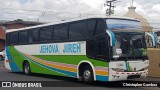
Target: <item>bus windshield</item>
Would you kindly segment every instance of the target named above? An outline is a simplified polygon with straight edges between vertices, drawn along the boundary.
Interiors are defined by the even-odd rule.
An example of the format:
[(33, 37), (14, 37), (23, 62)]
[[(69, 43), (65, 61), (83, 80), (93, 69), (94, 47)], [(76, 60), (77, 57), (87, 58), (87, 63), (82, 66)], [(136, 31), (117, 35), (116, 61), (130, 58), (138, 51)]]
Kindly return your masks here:
[(135, 20), (131, 20), (119, 19), (108, 19), (106, 20), (107, 24), (107, 28), (110, 30), (115, 30), (128, 29), (128, 30), (135, 29), (141, 30), (140, 22)]
[(129, 60), (138, 59), (136, 60), (143, 59), (143, 60), (147, 59), (146, 46), (145, 39), (145, 35), (140, 26), (140, 23), (137, 21), (128, 20), (114, 19), (109, 19), (108, 18), (107, 23), (108, 30), (110, 30), (114, 33), (116, 41), (115, 41), (116, 43), (114, 47), (113, 45), (113, 60)]

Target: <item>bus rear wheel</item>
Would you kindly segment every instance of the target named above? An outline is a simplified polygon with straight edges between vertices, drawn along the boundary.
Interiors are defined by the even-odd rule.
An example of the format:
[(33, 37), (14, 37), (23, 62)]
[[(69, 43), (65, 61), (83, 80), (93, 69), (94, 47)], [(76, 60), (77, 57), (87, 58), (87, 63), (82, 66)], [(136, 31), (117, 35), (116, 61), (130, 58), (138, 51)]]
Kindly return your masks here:
[(82, 74), (82, 80), (85, 82), (90, 82), (94, 81), (93, 72), (92, 68), (89, 66), (85, 66), (87, 67), (84, 67)]
[(23, 69), (24, 74), (29, 75), (31, 75), (30, 65), (29, 62), (25, 61), (27, 62), (24, 62)]

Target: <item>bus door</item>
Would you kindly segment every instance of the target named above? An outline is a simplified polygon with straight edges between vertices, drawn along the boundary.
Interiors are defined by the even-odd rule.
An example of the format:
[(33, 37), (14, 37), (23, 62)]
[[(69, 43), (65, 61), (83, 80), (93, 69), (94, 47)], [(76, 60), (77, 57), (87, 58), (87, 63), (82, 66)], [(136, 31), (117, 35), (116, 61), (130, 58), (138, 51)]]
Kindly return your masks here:
[(109, 37), (105, 36), (101, 36), (103, 37), (96, 37), (89, 40), (87, 40), (87, 48), (86, 46), (87, 50), (87, 55), (88, 57), (97, 59), (101, 60), (105, 60), (109, 59), (110, 54), (110, 50), (109, 45), (110, 47), (109, 42)]

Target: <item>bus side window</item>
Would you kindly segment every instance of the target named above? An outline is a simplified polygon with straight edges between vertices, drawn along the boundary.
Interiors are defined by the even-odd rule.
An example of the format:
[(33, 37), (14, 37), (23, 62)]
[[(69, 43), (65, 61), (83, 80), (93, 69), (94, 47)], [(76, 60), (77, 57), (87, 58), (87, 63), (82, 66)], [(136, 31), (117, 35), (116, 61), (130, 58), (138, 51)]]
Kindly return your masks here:
[(87, 25), (88, 29), (87, 27), (87, 35), (88, 39), (89, 37), (93, 37), (94, 35), (94, 33), (96, 25), (96, 20), (88, 20)]
[(70, 23), (69, 28), (69, 39), (72, 40), (85, 39), (86, 38), (87, 24), (85, 20), (83, 21), (81, 21)]
[(44, 27), (40, 29), (40, 41), (43, 42), (50, 42), (52, 38), (52, 33), (53, 27), (51, 26), (46, 26), (48, 27)]
[(54, 40), (63, 41), (68, 39), (68, 24), (62, 24), (60, 25), (55, 25), (54, 28)]
[(86, 48), (87, 52), (87, 56), (91, 58), (96, 58), (96, 46), (97, 48), (96, 44), (96, 40), (94, 39), (90, 39), (92, 40), (88, 40), (87, 43), (86, 47), (87, 49)]
[(110, 56), (109, 52), (110, 53), (109, 49), (109, 45), (108, 40), (106, 36), (101, 37), (95, 38), (88, 40), (87, 41), (87, 46), (86, 44), (87, 52), (87, 56), (91, 58), (95, 58), (99, 60), (105, 60), (105, 61), (109, 59), (109, 54)]
[(105, 33), (105, 24), (103, 20), (98, 20), (96, 26), (96, 30), (95, 35), (100, 35)]
[(13, 45), (18, 44), (18, 32), (12, 32), (10, 35), (10, 44)]
[(109, 52), (108, 41), (106, 37), (101, 37), (97, 38), (96, 42), (97, 40), (97, 56), (96, 54), (97, 57), (95, 58), (106, 60), (109, 58)]
[(10, 33), (7, 33), (6, 36), (6, 45), (9, 45), (10, 43)]
[(26, 31), (20, 31), (19, 34), (19, 44), (29, 43), (28, 42), (28, 30), (24, 30)]
[(36, 29), (29, 30), (29, 43), (37, 43), (39, 39), (39, 28), (34, 28)]

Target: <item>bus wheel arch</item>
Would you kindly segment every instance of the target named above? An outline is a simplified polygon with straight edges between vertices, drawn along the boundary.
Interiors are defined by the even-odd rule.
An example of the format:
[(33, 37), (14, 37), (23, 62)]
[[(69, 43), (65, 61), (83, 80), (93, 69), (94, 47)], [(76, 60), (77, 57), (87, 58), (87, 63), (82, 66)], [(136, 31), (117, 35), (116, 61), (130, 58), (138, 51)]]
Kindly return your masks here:
[(24, 60), (23, 63), (23, 67), (22, 65), (23, 69), (22, 69), (24, 73), (24, 74), (29, 75), (31, 75), (31, 71), (30, 62), (28, 60)]
[(95, 69), (92, 63), (88, 61), (84, 60), (85, 61), (81, 61), (78, 65), (77, 70), (77, 77), (81, 82), (82, 80), (82, 74), (85, 68), (86, 69), (91, 70), (93, 75), (93, 79), (95, 82), (96, 79), (95, 74), (96, 76), (95, 71)]

